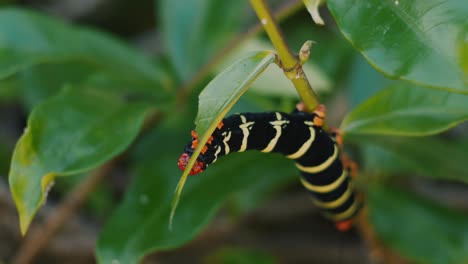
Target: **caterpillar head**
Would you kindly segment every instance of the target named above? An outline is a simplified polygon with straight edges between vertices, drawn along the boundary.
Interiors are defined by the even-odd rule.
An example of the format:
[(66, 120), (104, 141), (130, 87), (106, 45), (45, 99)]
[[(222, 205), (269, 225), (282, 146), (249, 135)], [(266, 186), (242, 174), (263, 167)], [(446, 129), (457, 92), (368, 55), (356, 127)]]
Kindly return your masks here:
[[(185, 152), (179, 157), (178, 162), (178, 166), (180, 170), (184, 171), (188, 163), (191, 156), (187, 153)], [(191, 170), (189, 174), (190, 175), (195, 175), (199, 173), (203, 172), (204, 168), (206, 167), (204, 163), (200, 161), (197, 160)]]
[[(178, 162), (178, 166), (180, 170), (184, 171), (190, 159), (195, 148), (197, 147), (198, 143), (198, 137), (197, 132), (193, 131), (191, 133), (192, 137), (192, 141), (186, 146), (184, 153), (179, 157)], [(204, 171), (204, 170), (207, 166), (207, 164), (203, 159), (200, 155), (189, 173), (189, 175), (195, 175)], [(207, 146), (204, 146), (203, 150), (202, 151), (202, 156), (207, 150)], [(211, 144), (211, 138), (210, 140), (209, 144), (210, 142)]]

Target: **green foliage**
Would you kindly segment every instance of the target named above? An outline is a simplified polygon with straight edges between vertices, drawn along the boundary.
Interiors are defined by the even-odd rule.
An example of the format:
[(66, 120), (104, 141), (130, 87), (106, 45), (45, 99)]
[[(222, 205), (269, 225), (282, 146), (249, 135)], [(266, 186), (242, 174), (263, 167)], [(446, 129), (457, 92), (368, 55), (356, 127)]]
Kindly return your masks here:
[[(223, 158), (204, 173), (187, 181), (186, 190), (182, 189), (195, 159), (191, 160), (178, 185), (177, 159), (189, 139), (194, 120), (201, 141), (193, 157), (197, 155), (216, 126), (240, 98), (250, 98), (249, 104), (237, 103), (235, 111), (246, 111), (245, 105), (260, 110), (292, 104), (280, 87), (272, 87), (266, 92), (252, 89), (247, 97), (244, 93), (273, 61), (279, 64), (274, 53), (245, 45), (239, 58), (214, 77), (198, 96), (195, 92), (203, 80), (216, 73), (216, 63), (233, 50), (223, 50), (230, 39), (241, 39), (238, 32), (245, 31), (243, 11), (247, 7), (245, 1), (189, 0), (155, 0), (159, 16), (158, 28), (165, 46), (161, 55), (152, 60), (117, 39), (102, 32), (67, 24), (34, 11), (15, 8), (0, 8), (0, 103), (17, 101), (30, 111), (27, 127), (14, 149), (9, 175), (10, 187), (19, 212), (21, 229), (24, 233), (36, 212), (45, 201), (46, 189), (57, 177), (87, 172), (125, 151), (133, 178), (123, 201), (109, 218), (98, 239), (96, 254), (99, 263), (138, 263), (147, 253), (179, 247), (191, 240), (205, 228), (226, 200), (233, 202), (244, 212), (265, 199), (273, 190), (294, 179), (297, 172), (291, 162), (278, 155), (255, 153), (232, 154)], [(466, 41), (468, 5), (456, 0), (376, 1), (350, 1), (328, 0), (327, 4), (340, 30), (351, 45), (338, 36), (331, 21), (325, 21), (327, 26), (316, 29), (310, 19), (296, 19), (285, 23), (285, 36), (294, 43), (294, 49), (311, 37), (318, 43), (312, 48), (311, 61), (303, 67), (309, 77), (327, 89), (331, 98), (341, 91), (333, 87), (346, 86), (351, 108), (341, 125), (346, 141), (355, 144), (362, 157), (363, 172), (371, 180), (362, 182), (369, 195), (370, 218), (383, 241), (409, 259), (419, 263), (466, 263), (467, 220), (465, 215), (389, 186), (394, 178), (377, 176), (412, 175), (468, 183), (468, 172), (464, 163), (468, 158), (468, 146), (465, 141), (423, 137), (444, 132), (465, 121), (468, 116), (468, 46)], [(275, 259), (241, 250), (225, 250), (214, 254), (212, 259), (242, 263), (239, 259), (273, 264)], [(160, 111), (162, 120), (141, 137), (137, 136), (150, 109)], [(279, 72), (267, 85), (280, 86), (280, 79), (288, 80)], [(180, 205), (176, 214), (171, 213), (180, 197)], [(174, 216), (172, 229), (168, 229), (170, 215)], [(378, 179), (382, 186), (370, 184), (373, 178)], [(400, 81), (391, 81), (384, 76), (389, 76)], [(137, 138), (133, 148), (128, 147)], [(364, 58), (382, 74), (378, 73)]]
[(344, 120), (341, 125), (341, 129), (344, 135), (351, 134), (380, 135), (421, 136), (439, 133), (451, 128), (468, 119), (468, 96), (448, 92), (440, 90), (431, 90), (405, 83), (400, 83), (390, 86), (381, 91), (354, 109)]
[(11, 8), (5, 8), (0, 11), (0, 77), (6, 77), (34, 65), (46, 63), (72, 61), (76, 63), (84, 63), (90, 67), (94, 67), (119, 77), (137, 82), (143, 82), (167, 85), (168, 81), (163, 78), (160, 70), (148, 59), (121, 43), (113, 39), (101, 32), (97, 32), (65, 24), (59, 21), (31, 11)]
[[(247, 6), (245, 1), (192, 0), (191, 0), (162, 0), (158, 2), (159, 16), (161, 19), (163, 38), (170, 58), (175, 67), (180, 78), (185, 81), (192, 77), (206, 62), (230, 40), (231, 40), (240, 29), (242, 20), (241, 11)], [(220, 12), (224, 10), (228, 12)]]
[(81, 90), (67, 89), (38, 106), (31, 114), (25, 132), (18, 142), (13, 156), (10, 170), (9, 179), (12, 194), (19, 212), (21, 231), (25, 233), (34, 215), (41, 205), (45, 202), (46, 190), (56, 177), (84, 172), (101, 164), (124, 150), (136, 136), (143, 122), (146, 110), (150, 107), (147, 103), (127, 102), (123, 99), (111, 94), (104, 93), (91, 89), (82, 88)]
[(370, 213), (370, 218), (375, 228), (378, 235), (391, 247), (415, 263), (428, 263), (432, 264), (453, 263), (466, 263), (468, 260), (468, 215), (460, 213), (413, 194), (398, 189), (381, 186), (370, 186), (368, 201)]
[(454, 0), (379, 1), (381, 0), (357, 1), (328, 0), (328, 6), (338, 23), (341, 31), (357, 50), (361, 52), (374, 66), (385, 74), (394, 78), (408, 80), (426, 86), (440, 88), (464, 93), (468, 93), (468, 80), (466, 68), (466, 61), (464, 62), (461, 55), (467, 52), (468, 46), (466, 42), (467, 26), (466, 18), (468, 11), (468, 6), (464, 1)]
[[(468, 169), (464, 163), (468, 158), (468, 145), (466, 141), (464, 142), (445, 140), (437, 138), (425, 137), (414, 138), (412, 137), (364, 137), (366, 138), (353, 139), (358, 141), (362, 144), (369, 144), (381, 149), (393, 157), (386, 157), (386, 161), (393, 165), (391, 166), (400, 168), (395, 172), (395, 167), (389, 170), (393, 172), (404, 173), (413, 172), (425, 176), (441, 179), (446, 179), (455, 180), (468, 183)], [(379, 169), (377, 165), (373, 170)]]

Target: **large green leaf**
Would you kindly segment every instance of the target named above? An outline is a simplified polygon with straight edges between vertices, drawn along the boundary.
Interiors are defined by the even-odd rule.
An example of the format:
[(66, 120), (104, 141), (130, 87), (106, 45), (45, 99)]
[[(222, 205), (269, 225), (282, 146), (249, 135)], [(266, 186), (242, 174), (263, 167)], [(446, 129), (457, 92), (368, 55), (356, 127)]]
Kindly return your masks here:
[(345, 86), (347, 87), (347, 97), (352, 109), (359, 105), (376, 93), (381, 90), (390, 85), (394, 81), (385, 77), (368, 64), (366, 60), (356, 52), (350, 65), (349, 64), (350, 70), (348, 74), (348, 81)]
[(17, 80), (17, 90), (20, 92), (23, 103), (27, 108), (32, 109), (36, 105), (59, 92), (66, 85), (74, 85), (83, 83), (86, 78), (94, 73), (95, 69), (84, 64), (70, 62), (66, 63), (52, 63), (36, 65), (23, 70), (14, 76)]
[(142, 124), (148, 104), (129, 102), (112, 94), (83, 89), (67, 89), (58, 95), (48, 100), (34, 109), (29, 118), (27, 128), (18, 142), (14, 152), (9, 175), (10, 188), (20, 216), (20, 226), (23, 233), (27, 230), (28, 226), (39, 207), (45, 202), (46, 190), (57, 176), (75, 174), (89, 170), (108, 160), (124, 150), (135, 138)]
[(468, 47), (467, 37), (468, 33), (468, 6), (465, 1), (455, 0), (415, 0), (411, 1), (391, 0), (370, 0), (366, 1), (354, 0), (328, 0), (328, 6), (336, 20), (340, 29), (345, 36), (369, 61), (373, 65), (385, 74), (395, 78), (399, 78), (418, 83), (425, 86), (435, 87), (468, 93), (468, 71), (462, 55), (467, 53)]
[(171, 215), (171, 221), (176, 208), (183, 188), (189, 173), (202, 149), (218, 125), (234, 104), (249, 87), (252, 83), (271, 63), (275, 61), (275, 54), (268, 51), (257, 51), (249, 54), (235, 62), (214, 78), (204, 89), (199, 96), (199, 104), (197, 116), (195, 121), (196, 129), (195, 129), (199, 136), (199, 140), (198, 145), (194, 151), (182, 175), (177, 188), (173, 203), (173, 211)]
[(147, 82), (157, 85), (168, 86), (168, 80), (150, 60), (113, 38), (102, 33), (66, 24), (57, 20), (31, 11), (12, 8), (0, 9), (0, 79), (34, 65), (44, 63), (72, 61), (76, 63), (82, 63), (91, 67), (95, 67), (116, 75), (123, 79), (127, 79), (136, 82)]
[(361, 144), (372, 145), (383, 156), (377, 157), (375, 151), (371, 153), (374, 159), (380, 160), (383, 164), (380, 166), (374, 162), (374, 166), (368, 167), (372, 172), (381, 172), (402, 173), (415, 172), (422, 176), (432, 177), (439, 179), (447, 179), (460, 181), (468, 183), (468, 168), (465, 163), (468, 159), (468, 141), (452, 141), (428, 137), (379, 137), (365, 136), (367, 137), (348, 138), (354, 142), (358, 142)]
[(241, 27), (244, 20), (242, 12), (246, 5), (246, 1), (192, 0), (163, 0), (158, 2), (159, 15), (162, 28), (163, 39), (170, 57), (181, 79), (186, 80), (190, 78), (198, 71), (200, 67), (207, 63), (208, 59), (224, 47), (228, 41), (234, 37)]
[(468, 95), (458, 94), (440, 90), (427, 89), (405, 83), (399, 83), (388, 87), (367, 100), (355, 109), (346, 117), (341, 126), (342, 134), (356, 134), (397, 135), (405, 135), (418, 136), (436, 134), (451, 128), (460, 123), (468, 119)]
[(97, 255), (99, 263), (109, 263), (115, 260), (121, 263), (137, 263), (146, 254), (152, 251), (163, 250), (178, 247), (192, 239), (208, 224), (223, 201), (233, 193), (250, 188), (253, 182), (259, 181), (271, 183), (268, 187), (277, 186), (297, 173), (292, 163), (280, 155), (251, 152), (239, 154), (235, 153), (222, 158), (203, 173), (191, 178), (181, 198), (181, 202), (171, 230), (167, 229), (174, 189), (177, 183), (177, 177), (180, 173), (177, 167), (177, 159), (190, 139), (187, 130), (176, 127), (163, 127), (148, 140), (140, 142), (137, 148), (139, 154), (135, 156), (138, 165), (135, 178), (126, 194), (125, 200), (107, 224), (98, 240)]
[(396, 250), (402, 255), (415, 263), (446, 264), (451, 263), (455, 264), (468, 262), (468, 215), (457, 212), (441, 206), (427, 200), (397, 189), (388, 187), (380, 187), (372, 186), (369, 190), (368, 201), (370, 213), (370, 218), (375, 228), (376, 232), (383, 241), (392, 248)]
[(164, 89), (159, 85), (141, 82), (134, 82), (127, 79), (123, 79), (118, 75), (112, 75), (98, 70), (94, 67), (88, 65), (72, 62), (64, 63), (52, 63), (36, 65), (22, 71), (15, 75), (16, 79), (16, 88), (20, 93), (24, 104), (30, 109), (44, 100), (57, 93), (66, 85), (70, 85), (73, 87), (89, 86), (102, 91), (106, 91), (116, 94), (123, 94), (126, 96), (134, 98), (145, 98), (146, 101), (159, 104), (163, 103), (171, 103), (169, 95), (173, 95)]

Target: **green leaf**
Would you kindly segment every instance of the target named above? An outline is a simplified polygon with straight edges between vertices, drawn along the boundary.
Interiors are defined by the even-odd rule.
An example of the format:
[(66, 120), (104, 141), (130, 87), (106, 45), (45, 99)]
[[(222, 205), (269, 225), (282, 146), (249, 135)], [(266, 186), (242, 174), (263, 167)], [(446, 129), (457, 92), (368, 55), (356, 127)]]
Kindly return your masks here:
[(368, 201), (371, 221), (375, 227), (375, 231), (386, 244), (414, 263), (445, 264), (451, 263), (455, 264), (468, 262), (468, 215), (440, 206), (430, 201), (400, 190), (393, 188), (381, 186), (373, 186), (369, 190)]
[(147, 101), (155, 104), (168, 103), (171, 93), (159, 86), (150, 83), (134, 82), (126, 79), (122, 79), (117, 75), (113, 75), (100, 71), (88, 65), (72, 62), (64, 63), (52, 63), (36, 65), (22, 71), (15, 75), (17, 80), (17, 85), (16, 89), (20, 91), (24, 104), (30, 109), (51, 96), (57, 94), (65, 85), (71, 85), (72, 88), (86, 86), (92, 87), (101, 91), (107, 91), (114, 94), (120, 94), (134, 98), (143, 98)]
[[(285, 77), (283, 70), (276, 66), (269, 67), (261, 74), (249, 90), (257, 92), (257, 93), (269, 96), (274, 96), (294, 98), (296, 101), (299, 97), (297, 91), (291, 81)], [(332, 81), (322, 69), (318, 65), (309, 62), (304, 64), (303, 67), (304, 72), (308, 77), (315, 92), (322, 94), (330, 91), (333, 85)], [(245, 42), (232, 53), (225, 61), (231, 63), (244, 55), (253, 51), (264, 50), (272, 50), (274, 49), (273, 45), (266, 41), (263, 41), (259, 39), (252, 39)], [(219, 71), (220, 71), (228, 66), (228, 63), (224, 63), (218, 67)]]
[(341, 126), (343, 134), (405, 135), (418, 136), (435, 134), (447, 130), (468, 119), (468, 95), (451, 93), (446, 91), (422, 88), (405, 83), (400, 83), (390, 86), (370, 98), (351, 112), (344, 120)]
[(328, 0), (327, 4), (343, 34), (352, 44), (372, 65), (385, 74), (394, 78), (407, 80), (429, 87), (436, 87), (453, 91), (468, 93), (468, 73), (465, 62), (462, 58), (462, 54), (466, 54), (468, 47), (467, 37), (468, 33), (468, 6), (465, 1), (453, 0), (415, 0), (411, 1), (391, 0), (348, 1), (340, 0)]
[(214, 130), (217, 124), (223, 119), (225, 115), (234, 104), (250, 86), (255, 80), (269, 65), (275, 61), (275, 54), (269, 51), (253, 52), (236, 61), (228, 67), (211, 81), (199, 95), (199, 110), (195, 122), (196, 126), (196, 130), (199, 135), (206, 135), (207, 139)]
[(350, 70), (348, 74), (348, 81), (346, 85), (348, 94), (347, 95), (349, 102), (353, 110), (357, 106), (362, 103), (374, 94), (395, 82), (393, 80), (386, 78), (367, 63), (367, 61), (356, 52), (350, 65), (349, 64)]
[(123, 151), (135, 138), (144, 120), (145, 113), (148, 108), (147, 104), (127, 102), (121, 98), (105, 93), (84, 89), (67, 89), (58, 95), (48, 100), (34, 109), (29, 118), (27, 128), (18, 142), (13, 155), (9, 176), (10, 188), (20, 216), (20, 223), (21, 231), (25, 233), (33, 217), (41, 205), (45, 202), (46, 190), (53, 183), (54, 177), (80, 173), (91, 169), (103, 163)]
[(195, 122), (196, 126), (196, 130), (199, 136), (198, 146), (194, 151), (179, 181), (173, 203), (173, 207), (170, 219), (171, 224), (181, 193), (189, 173), (202, 149), (218, 125), (233, 105), (250, 86), (255, 79), (275, 60), (275, 54), (268, 51), (261, 51), (251, 53), (235, 62), (214, 78), (204, 89), (199, 96), (199, 106), (197, 116)]
[(168, 230), (167, 222), (171, 211), (171, 202), (177, 182), (177, 176), (180, 172), (176, 165), (178, 156), (182, 153), (184, 147), (190, 140), (188, 131), (179, 127), (169, 127), (165, 126), (145, 141), (141, 142), (136, 148), (140, 154), (135, 156), (138, 164), (134, 180), (131, 184), (123, 203), (107, 223), (99, 238), (97, 246), (97, 257), (99, 263), (110, 263), (114, 260), (124, 263), (138, 263), (144, 255), (152, 251), (165, 250), (178, 247), (192, 239), (207, 226), (222, 203), (232, 194), (249, 188), (253, 182), (262, 181), (269, 181), (272, 186), (277, 186), (293, 175), (298, 174), (292, 162), (279, 155), (254, 152), (248, 152), (240, 154), (234, 153), (222, 158), (203, 173), (191, 178), (181, 198), (181, 202), (174, 220), (172, 230)]
[(94, 73), (95, 69), (84, 64), (71, 62), (67, 63), (55, 63), (35, 65), (24, 70), (16, 74), (18, 86), (17, 88), (21, 93), (24, 105), (29, 109), (33, 109), (33, 107), (60, 91), (65, 85), (74, 85), (82, 83), (86, 78)]
[[(407, 163), (411, 163), (407, 160), (405, 160), (405, 156), (399, 156), (398, 153), (392, 152), (391, 150), (379, 145), (368, 142), (365, 143), (361, 142), (360, 147), (360, 157), (362, 161), (360, 168), (360, 172), (364, 175), (368, 175), (374, 179), (376, 178), (379, 179), (383, 177), (397, 175), (405, 175), (409, 173), (412, 173), (420, 167), (425, 166), (425, 162), (422, 164), (415, 163), (413, 168), (410, 168)], [(406, 138), (406, 140), (410, 141), (414, 138)]]
[(103, 33), (66, 24), (58, 20), (31, 11), (13, 8), (0, 9), (0, 78), (6, 77), (31, 66), (44, 63), (61, 63), (70, 61), (87, 65), (135, 82), (144, 82), (169, 88), (169, 80), (162, 74), (160, 69), (144, 56), (131, 49), (115, 39)]
[(444, 140), (432, 137), (381, 137), (365, 136), (367, 137), (349, 138), (354, 142), (358, 142), (361, 144), (369, 144), (381, 148), (381, 152), (389, 152), (385, 156), (389, 160), (380, 169), (385, 171), (385, 167), (390, 166), (393, 162), (395, 171), (389, 169), (386, 171), (400, 173), (415, 172), (422, 176), (431, 177), (438, 179), (447, 179), (460, 181), (468, 183), (468, 168), (465, 163), (468, 159), (468, 141), (454, 141)]
[(192, 0), (163, 0), (158, 2), (158, 8), (162, 32), (168, 54), (176, 69), (181, 79), (185, 81), (192, 77), (209, 59), (226, 45), (228, 41), (232, 39), (241, 27), (244, 17), (241, 13), (246, 6), (246, 1)]

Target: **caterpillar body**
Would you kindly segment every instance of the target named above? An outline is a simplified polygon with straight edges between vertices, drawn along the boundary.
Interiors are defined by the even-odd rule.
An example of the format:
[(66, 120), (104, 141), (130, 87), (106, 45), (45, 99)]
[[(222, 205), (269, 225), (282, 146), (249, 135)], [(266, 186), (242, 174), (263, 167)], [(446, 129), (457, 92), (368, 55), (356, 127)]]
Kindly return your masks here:
[[(303, 185), (312, 195), (313, 201), (321, 210), (323, 215), (336, 223), (337, 228), (344, 231), (350, 228), (352, 224), (352, 219), (359, 207), (359, 202), (351, 184), (350, 174), (352, 169), (343, 164), (340, 158), (340, 147), (335, 136), (329, 134), (322, 129), (323, 119), (325, 115), (325, 108), (321, 105), (312, 114), (297, 110), (290, 114), (279, 112), (253, 113), (244, 113), (232, 115), (224, 119), (217, 127), (204, 147), (190, 173), (192, 175), (200, 173), (222, 156), (234, 152), (242, 152), (248, 150), (258, 150), (262, 152), (278, 152), (295, 161), (296, 166), (301, 172), (301, 181)], [(184, 152), (178, 160), (179, 169), (184, 170), (186, 165), (198, 143), (198, 135), (192, 130), (192, 140), (185, 148)]]

